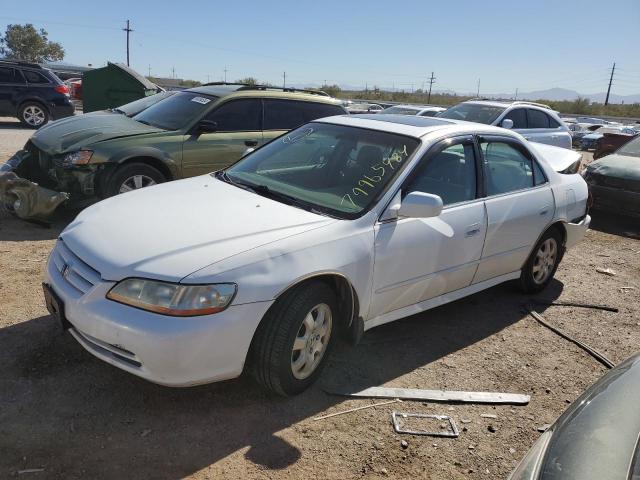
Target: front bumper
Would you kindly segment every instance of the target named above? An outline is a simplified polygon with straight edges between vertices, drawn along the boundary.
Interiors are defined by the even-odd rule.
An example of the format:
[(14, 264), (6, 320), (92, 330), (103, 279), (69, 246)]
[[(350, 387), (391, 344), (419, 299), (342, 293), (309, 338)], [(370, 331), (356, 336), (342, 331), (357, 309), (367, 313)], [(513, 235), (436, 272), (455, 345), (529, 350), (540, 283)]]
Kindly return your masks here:
[(156, 314), (117, 303), (106, 299), (106, 294), (115, 283), (102, 280), (99, 274), (70, 251), (63, 242), (59, 241), (49, 259), (43, 281), (49, 285), (63, 302), (65, 316), (71, 326), (70, 332), (83, 347), (97, 357), (117, 367), (155, 383), (175, 387), (188, 386), (234, 378), (241, 375), (253, 335), (260, 321), (273, 302), (261, 302), (229, 306), (227, 310), (217, 314), (197, 317), (178, 318)]
[(582, 240), (588, 229), (590, 224), (591, 218), (589, 215), (585, 215), (585, 217), (578, 223), (571, 223), (569, 222), (565, 224), (566, 232), (566, 239), (565, 248), (568, 249), (574, 246)]

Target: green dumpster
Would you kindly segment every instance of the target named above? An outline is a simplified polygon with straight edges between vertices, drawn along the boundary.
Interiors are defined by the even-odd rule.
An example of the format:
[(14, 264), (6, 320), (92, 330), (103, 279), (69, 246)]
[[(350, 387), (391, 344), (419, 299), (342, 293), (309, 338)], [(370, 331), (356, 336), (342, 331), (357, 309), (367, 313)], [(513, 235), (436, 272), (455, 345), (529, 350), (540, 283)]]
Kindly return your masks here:
[(98, 110), (103, 110), (117, 107), (138, 99), (154, 94), (160, 91), (159, 87), (132, 69), (123, 64), (109, 62), (106, 67), (90, 70), (84, 73), (82, 81), (83, 95), (83, 109), (85, 113)]

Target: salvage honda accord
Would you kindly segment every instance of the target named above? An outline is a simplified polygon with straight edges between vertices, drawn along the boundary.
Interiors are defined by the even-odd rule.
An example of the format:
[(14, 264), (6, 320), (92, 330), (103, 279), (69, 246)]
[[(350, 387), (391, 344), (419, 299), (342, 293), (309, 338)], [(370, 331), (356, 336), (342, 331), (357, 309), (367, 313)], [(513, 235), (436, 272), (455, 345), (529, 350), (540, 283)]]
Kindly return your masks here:
[[(344, 334), (357, 341), (365, 330), (441, 305), (509, 280), (518, 280), (525, 292), (539, 292), (551, 281), (565, 250), (580, 240), (591, 222), (586, 212), (587, 186), (580, 175), (557, 173), (538, 150), (517, 133), (495, 127), (443, 119), (388, 115), (336, 116), (309, 123), (263, 146), (229, 168), (210, 174), (134, 191), (102, 201), (81, 213), (61, 234), (50, 257), (43, 283), (47, 306), (85, 349), (107, 362), (158, 384), (186, 386), (232, 378), (249, 369), (261, 385), (283, 396), (301, 392), (317, 378), (338, 335)], [(553, 148), (554, 163), (569, 150)]]

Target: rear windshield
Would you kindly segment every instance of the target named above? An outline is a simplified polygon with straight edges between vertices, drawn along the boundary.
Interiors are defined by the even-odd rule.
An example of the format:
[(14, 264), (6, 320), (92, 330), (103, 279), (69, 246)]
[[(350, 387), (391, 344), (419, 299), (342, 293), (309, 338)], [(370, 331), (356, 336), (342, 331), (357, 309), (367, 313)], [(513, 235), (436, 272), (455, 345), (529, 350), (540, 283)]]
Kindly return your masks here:
[(416, 115), (419, 111), (420, 110), (416, 109), (404, 107), (393, 106), (395, 107), (390, 107), (383, 110), (379, 113), (386, 114), (393, 114), (412, 115)]
[(486, 124), (492, 124), (506, 108), (502, 107), (481, 104), (467, 103), (463, 103), (450, 108), (437, 116), (439, 117), (451, 119), (462, 120)]
[(184, 128), (202, 115), (212, 104), (218, 97), (191, 92), (179, 92), (162, 101), (155, 104), (133, 117), (133, 119), (142, 123), (166, 130), (178, 130)]

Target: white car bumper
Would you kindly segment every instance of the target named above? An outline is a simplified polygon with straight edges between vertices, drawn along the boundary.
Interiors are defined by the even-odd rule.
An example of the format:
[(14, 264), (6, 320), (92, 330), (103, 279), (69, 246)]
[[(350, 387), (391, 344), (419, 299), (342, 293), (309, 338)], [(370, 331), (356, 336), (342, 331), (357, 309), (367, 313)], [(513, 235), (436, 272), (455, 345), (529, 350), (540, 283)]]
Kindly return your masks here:
[(578, 223), (566, 223), (565, 225), (567, 237), (565, 246), (567, 250), (572, 247), (582, 240), (585, 234), (589, 227), (591, 219), (590, 215), (586, 215), (582, 221)]
[[(111, 364), (155, 383), (170, 386), (187, 386), (233, 378), (241, 374), (252, 337), (261, 319), (273, 302), (261, 302), (230, 306), (227, 310), (217, 314), (195, 317), (179, 318), (156, 314), (117, 303), (106, 299), (106, 294), (115, 283), (101, 280), (98, 274), (67, 249), (62, 248), (59, 241), (48, 262), (44, 280), (61, 300), (65, 317), (71, 325), (70, 332), (82, 346), (95, 356)], [(62, 273), (66, 265), (68, 269), (63, 279)], [(65, 253), (60, 256), (60, 249)]]

